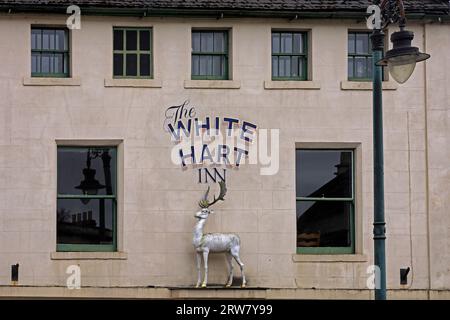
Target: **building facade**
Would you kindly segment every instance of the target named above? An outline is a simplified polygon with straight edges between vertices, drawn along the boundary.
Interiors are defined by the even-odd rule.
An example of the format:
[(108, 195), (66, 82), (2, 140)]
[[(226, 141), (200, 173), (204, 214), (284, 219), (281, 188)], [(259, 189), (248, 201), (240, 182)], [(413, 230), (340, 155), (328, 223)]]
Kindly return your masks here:
[[(193, 297), (326, 298), (374, 298), (369, 286), (373, 261), (372, 67), (369, 34), (364, 17), (369, 1), (335, 1), (285, 1), (273, 5), (270, 1), (207, 1), (144, 1), (146, 6), (127, 0), (117, 7), (102, 5), (103, 1), (56, 1), (40, 5), (33, 1), (2, 1), (0, 5), (0, 179), (0, 297), (110, 297), (163, 298)], [(450, 112), (450, 28), (447, 1), (405, 1), (409, 19), (407, 27), (416, 34), (413, 44), (432, 56), (427, 62), (418, 64), (410, 80), (399, 86), (385, 72), (383, 81), (388, 298), (450, 299)], [(210, 198), (219, 192), (215, 182), (223, 180), (227, 186), (225, 201), (217, 203), (206, 224), (205, 232), (237, 232), (242, 242), (241, 257), (245, 265), (248, 288), (219, 289), (216, 284), (225, 284), (227, 271), (223, 255), (209, 256), (209, 289), (193, 289), (197, 279), (192, 234), (199, 201), (210, 185)], [(212, 148), (208, 164), (202, 144), (194, 157), (176, 141), (176, 135), (191, 128), (191, 133), (219, 127), (235, 129), (239, 141), (251, 149), (226, 143)], [(67, 287), (73, 265), (81, 270), (81, 290)], [(66, 24), (79, 21), (75, 11), (65, 12), (72, 3), (81, 7), (80, 25), (71, 30)], [(400, 283), (400, 269), (411, 268), (405, 285)], [(18, 278), (11, 277), (11, 268), (18, 263)], [(397, 29), (391, 25), (389, 35)]]

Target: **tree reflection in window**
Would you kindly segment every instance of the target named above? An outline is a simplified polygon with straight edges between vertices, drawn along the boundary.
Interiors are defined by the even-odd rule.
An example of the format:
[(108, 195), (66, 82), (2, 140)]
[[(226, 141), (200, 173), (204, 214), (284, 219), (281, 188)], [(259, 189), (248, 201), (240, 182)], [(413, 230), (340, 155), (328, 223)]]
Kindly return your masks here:
[(111, 147), (59, 147), (58, 152), (58, 188), (57, 211), (57, 244), (58, 250), (65, 251), (115, 251), (116, 195), (116, 172), (117, 168), (116, 149)]
[[(354, 246), (353, 236), (354, 232), (353, 213), (354, 207), (353, 164), (353, 150), (321, 150), (299, 149), (296, 152), (296, 183), (297, 205), (297, 246), (302, 253), (302, 248), (309, 248), (303, 252), (316, 253), (326, 252), (330, 253), (334, 252), (349, 253), (353, 252)], [(316, 250), (312, 248), (329, 248), (326, 250)]]

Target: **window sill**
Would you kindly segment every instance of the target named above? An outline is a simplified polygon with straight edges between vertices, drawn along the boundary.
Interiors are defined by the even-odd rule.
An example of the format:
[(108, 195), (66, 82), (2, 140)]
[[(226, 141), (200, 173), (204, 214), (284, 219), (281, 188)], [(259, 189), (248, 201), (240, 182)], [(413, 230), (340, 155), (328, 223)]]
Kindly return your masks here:
[(290, 90), (295, 89), (316, 90), (320, 90), (321, 88), (320, 83), (316, 81), (286, 81), (282, 80), (278, 81), (274, 81), (270, 80), (271, 81), (264, 81), (264, 89), (269, 90)]
[(23, 80), (23, 85), (26, 86), (81, 86), (81, 79), (77, 77), (75, 78), (64, 78), (42, 77), (24, 77)]
[(123, 87), (144, 88), (161, 88), (162, 86), (162, 81), (153, 79), (104, 79), (104, 86), (107, 87)]
[(51, 260), (127, 260), (128, 257), (126, 252), (53, 252), (50, 254)]
[(234, 80), (185, 80), (184, 83), (184, 88), (187, 89), (240, 89), (241, 85), (240, 81)]
[(293, 262), (297, 263), (320, 262), (357, 262), (361, 263), (369, 261), (367, 255), (361, 254), (336, 254), (330, 255), (312, 254), (314, 255), (308, 254), (293, 254), (292, 257)]
[[(341, 90), (354, 90), (371, 91), (373, 87), (373, 83), (369, 81), (341, 81)], [(396, 82), (392, 81), (384, 81), (383, 80), (382, 85), (383, 90), (396, 90), (398, 89), (398, 85)]]

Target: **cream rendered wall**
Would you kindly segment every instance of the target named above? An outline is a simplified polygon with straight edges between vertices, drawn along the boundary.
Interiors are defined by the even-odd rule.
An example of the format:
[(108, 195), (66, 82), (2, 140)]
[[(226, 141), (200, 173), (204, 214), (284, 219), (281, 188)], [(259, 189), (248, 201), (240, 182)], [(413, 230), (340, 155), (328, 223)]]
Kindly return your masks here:
[[(191, 238), (196, 204), (206, 187), (197, 183), (197, 172), (191, 169), (184, 171), (170, 162), (170, 139), (162, 129), (165, 108), (189, 99), (201, 116), (233, 116), (256, 123), (261, 128), (280, 129), (280, 172), (273, 176), (260, 176), (258, 166), (246, 166), (227, 174), (228, 194), (226, 202), (217, 205), (207, 224), (207, 231), (239, 232), (243, 242), (242, 258), (245, 263), (250, 286), (293, 288), (313, 288), (366, 289), (366, 269), (372, 260), (372, 116), (370, 91), (341, 90), (341, 81), (346, 81), (347, 29), (364, 29), (365, 25), (347, 21), (224, 19), (82, 17), (82, 29), (72, 32), (72, 76), (81, 81), (81, 86), (23, 86), (23, 78), (30, 77), (30, 24), (64, 24), (66, 16), (0, 15), (0, 55), (3, 61), (0, 76), (0, 245), (0, 285), (9, 284), (10, 264), (20, 263), (20, 284), (65, 286), (65, 268), (71, 264), (81, 264), (84, 286), (176, 286), (192, 285), (196, 279)], [(442, 78), (448, 82), (448, 72), (436, 58), (427, 63), (428, 92), (425, 97), (425, 64), (418, 65), (412, 78), (397, 90), (384, 91), (386, 212), (388, 227), (388, 288), (399, 288), (399, 267), (412, 266), (412, 289), (425, 289), (429, 287), (427, 236), (427, 220), (432, 231), (431, 266), (433, 288), (449, 288), (448, 272), (449, 258), (437, 250), (449, 241), (445, 201), (434, 188), (438, 185), (448, 191), (448, 175), (442, 176), (442, 167), (448, 169), (448, 165), (430, 145), (427, 154), (426, 132), (428, 127), (428, 141), (435, 135), (448, 154), (448, 123), (444, 123), (446, 91)], [(127, 260), (52, 260), (49, 255), (56, 250), (56, 139), (123, 140), (123, 209), (120, 213), (123, 223), (120, 227), (119, 250), (127, 253)], [(349, 143), (358, 147), (360, 173), (358, 177), (357, 258), (341, 257), (326, 257), (319, 263), (315, 257), (298, 258), (295, 254), (295, 143)], [(161, 82), (163, 88), (139, 88), (105, 87), (103, 82), (112, 78), (112, 27), (116, 26), (153, 26), (155, 79)], [(232, 76), (241, 89), (186, 89), (183, 82), (190, 79), (190, 33), (192, 27), (223, 27), (232, 29)], [(264, 90), (264, 80), (270, 80), (270, 28), (311, 30), (311, 78), (320, 85), (320, 90)], [(443, 58), (450, 43), (437, 44), (438, 39), (445, 38), (447, 26), (429, 26), (427, 30), (427, 51)], [(224, 283), (226, 272), (222, 256), (210, 258), (210, 283)], [(424, 26), (411, 23), (416, 45), (424, 49)], [(425, 120), (425, 100), (429, 102), (428, 124)], [(430, 190), (430, 208), (427, 212), (427, 185)], [(430, 166), (427, 184), (426, 155)], [(434, 120), (442, 125), (435, 128)]]
[(450, 42), (450, 29), (449, 25), (434, 24), (426, 26), (426, 46), (436, 62), (427, 66), (426, 74), (427, 80), (427, 120), (428, 190), (429, 230), (430, 234), (431, 280), (431, 288), (440, 290), (448, 289), (450, 285), (450, 214), (450, 147), (450, 78), (449, 74), (450, 68), (450, 57), (446, 52)]

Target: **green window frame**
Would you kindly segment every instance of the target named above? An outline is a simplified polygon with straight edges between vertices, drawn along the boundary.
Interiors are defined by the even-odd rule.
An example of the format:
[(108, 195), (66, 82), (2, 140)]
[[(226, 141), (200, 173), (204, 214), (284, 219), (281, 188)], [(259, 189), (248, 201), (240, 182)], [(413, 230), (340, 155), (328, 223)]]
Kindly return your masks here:
[(149, 79), (153, 79), (153, 41), (152, 28), (124, 27), (113, 27), (113, 78)]
[(271, 37), (272, 57), (272, 80), (305, 81), (308, 79), (308, 32), (290, 31), (272, 31)]
[[(298, 205), (302, 202), (314, 202), (325, 206), (333, 203), (337, 204), (338, 203), (344, 206), (346, 205), (349, 211), (348, 223), (349, 229), (348, 239), (351, 245), (347, 246), (300, 246), (297, 240), (297, 254), (355, 254), (355, 176), (354, 178), (355, 170), (355, 165), (354, 163), (355, 159), (354, 150), (350, 149), (311, 149), (299, 148), (295, 151), (299, 151), (330, 152), (351, 152), (351, 180), (350, 178), (351, 187), (350, 196), (344, 197), (324, 197), (324, 194), (320, 197), (314, 196), (298, 196), (299, 192), (298, 187), (296, 193), (297, 211), (298, 209)], [(299, 238), (299, 234), (298, 225), (297, 226), (297, 238)], [(296, 170), (296, 175), (300, 175), (297, 169)], [(299, 162), (299, 159), (295, 160)]]
[(371, 32), (356, 31), (348, 32), (348, 69), (348, 81), (372, 81), (372, 72), (373, 68), (372, 53), (372, 47), (370, 38)]
[[(110, 172), (112, 176), (109, 187), (107, 182), (102, 188), (108, 190), (103, 194), (91, 193), (80, 188), (84, 182), (81, 180), (79, 186), (75, 186), (76, 189), (82, 189), (80, 194), (69, 193), (60, 186), (60, 181), (58, 178), (57, 195), (57, 239), (56, 250), (59, 252), (113, 252), (117, 251), (117, 156), (117, 148), (112, 146), (58, 146), (58, 176), (61, 174), (59, 169), (63, 166), (59, 158), (59, 151), (80, 152), (88, 150), (88, 153), (97, 154), (93, 159), (86, 162), (99, 161), (103, 163), (103, 168), (106, 168), (101, 155), (104, 150), (108, 150), (108, 154), (111, 158)], [(59, 226), (61, 213), (59, 209), (60, 205), (60, 201), (79, 201), (85, 205), (98, 200), (99, 212), (99, 226), (92, 227), (99, 229), (99, 234), (109, 231), (105, 221), (105, 212), (107, 212), (109, 207), (111, 214), (110, 222), (111, 239), (110, 243), (104, 244), (68, 243), (59, 241)], [(83, 212), (81, 217), (81, 213), (69, 214), (68, 219), (72, 218), (72, 224), (75, 224), (74, 217), (79, 216), (76, 222), (78, 223), (80, 219), (86, 220), (87, 212)], [(105, 174), (105, 181), (107, 181), (106, 174), (97, 170), (97, 175)], [(77, 176), (84, 176), (85, 182), (87, 177), (83, 169), (83, 174)], [(80, 228), (76, 225), (71, 228)], [(101, 211), (104, 210), (102, 216)], [(88, 169), (91, 166), (87, 165)]]
[(31, 26), (31, 77), (57, 77), (61, 78), (70, 77), (70, 49), (69, 32), (67, 28), (57, 28), (41, 27)]
[(191, 35), (192, 43), (191, 66), (191, 80), (229, 80), (229, 30), (197, 30), (193, 29)]

